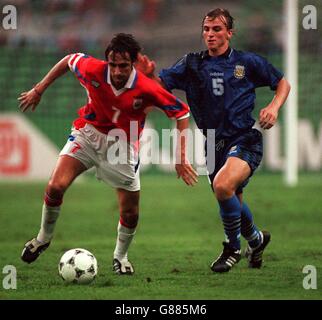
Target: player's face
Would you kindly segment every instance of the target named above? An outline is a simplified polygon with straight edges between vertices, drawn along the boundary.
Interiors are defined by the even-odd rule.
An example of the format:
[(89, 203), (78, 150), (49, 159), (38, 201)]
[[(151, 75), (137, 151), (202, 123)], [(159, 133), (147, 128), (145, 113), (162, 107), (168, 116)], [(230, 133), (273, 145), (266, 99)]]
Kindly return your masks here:
[(119, 89), (123, 88), (127, 81), (132, 71), (133, 66), (132, 62), (128, 53), (122, 54), (111, 51), (108, 56), (108, 62), (110, 71), (111, 81), (115, 88)]
[(206, 45), (209, 51), (209, 55), (219, 55), (224, 53), (227, 49), (229, 45), (229, 42), (232, 36), (232, 30), (228, 30), (223, 20), (221, 20), (226, 18), (220, 17), (213, 19), (207, 17), (203, 24), (203, 37)]

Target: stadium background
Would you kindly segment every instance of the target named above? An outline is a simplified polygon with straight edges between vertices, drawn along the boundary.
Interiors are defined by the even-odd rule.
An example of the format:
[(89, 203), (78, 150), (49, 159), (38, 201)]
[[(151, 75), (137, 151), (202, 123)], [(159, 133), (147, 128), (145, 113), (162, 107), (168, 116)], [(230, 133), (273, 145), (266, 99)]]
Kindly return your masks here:
[[(45, 75), (49, 68), (65, 55), (72, 52), (83, 52), (102, 59), (106, 45), (116, 32), (133, 33), (143, 46), (146, 53), (157, 62), (158, 70), (172, 64), (186, 52), (203, 50), (201, 35), (201, 20), (204, 14), (216, 6), (228, 7), (236, 19), (236, 33), (232, 45), (238, 49), (254, 51), (268, 58), (274, 65), (283, 70), (283, 47), (285, 39), (283, 5), (283, 1), (277, 0), (266, 2), (254, 0), (227, 1), (187, 0), (126, 0), (122, 1), (78, 0), (63, 1), (59, 0), (16, 0), (9, 3), (16, 6), (18, 15), (18, 30), (0, 30), (0, 113), (19, 112), (17, 100), (19, 93), (28, 89)], [(301, 232), (304, 222), (299, 218), (302, 212), (308, 212), (306, 219), (312, 218), (310, 225), (307, 220), (307, 230), (302, 233), (311, 236), (312, 243), (308, 241), (303, 251), (314, 260), (298, 262), (296, 280), (301, 283), (301, 269), (304, 264), (317, 264), (321, 254), (314, 250), (318, 245), (317, 226), (321, 225), (321, 174), (321, 167), (312, 175), (306, 167), (301, 174), (299, 186), (292, 190), (282, 186), (281, 170), (277, 174), (266, 169), (254, 178), (250, 190), (251, 204), (257, 204), (258, 196), (266, 198), (258, 218), (261, 223), (270, 222), (277, 231), (283, 233), (283, 225), (293, 222), (295, 227), (289, 231), (294, 236)], [(318, 9), (318, 30), (304, 30), (301, 26), (302, 14), (299, 10), (299, 118), (308, 120), (314, 128), (314, 134), (322, 139), (321, 127), (322, 51), (322, 4), (320, 0), (299, 0), (299, 9), (310, 3)], [(77, 109), (85, 103), (86, 93), (72, 74), (68, 74), (53, 84), (44, 95), (41, 103), (36, 112), (23, 114), (36, 126), (60, 149), (64, 145)], [(37, 230), (43, 184), (7, 184), (4, 180), (1, 184), (1, 240), (14, 239), (14, 244), (7, 243), (2, 249), (0, 262), (4, 265), (11, 261), (16, 261), (16, 257), (7, 258), (3, 251), (5, 247), (16, 246), (20, 248), (29, 230), (18, 231), (9, 216), (19, 212), (19, 202), (25, 207), (29, 197), (20, 195), (27, 188), (35, 198), (33, 218), (21, 218), (31, 230)], [(186, 200), (182, 198), (187, 190), (172, 183), (173, 175), (168, 177), (155, 168), (146, 173), (148, 180), (141, 180), (151, 188), (164, 190), (159, 193), (161, 198), (165, 189), (176, 191), (177, 210), (183, 210)], [(192, 207), (195, 211), (212, 199), (206, 181), (202, 180), (202, 187), (196, 191), (198, 195), (190, 196), (197, 201)], [(257, 96), (255, 115), (273, 97), (269, 89), (259, 89)], [(167, 118), (159, 113), (152, 113), (148, 118), (157, 129), (170, 128), (171, 124)], [(292, 289), (292, 279), (289, 283), (289, 289), (277, 298), (305, 297), (306, 291)], [(245, 298), (273, 298), (277, 296), (272, 285), (272, 292), (262, 295), (252, 291)], [(75, 187), (68, 201), (79, 201), (77, 190), (85, 193), (86, 186)], [(63, 243), (60, 249), (75, 244), (63, 237), (63, 230), (59, 230), (57, 239)], [(198, 298), (198, 294), (176, 295), (175, 285), (169, 297)], [(218, 241), (223, 237), (218, 218), (216, 222), (217, 249), (219, 253)], [(161, 211), (151, 223), (166, 229), (168, 225), (163, 221), (160, 225), (157, 219), (163, 217)], [(94, 193), (103, 197), (103, 191), (98, 191), (95, 182), (88, 182)], [(237, 296), (228, 294), (209, 296), (209, 298), (241, 298)], [(168, 298), (167, 294), (156, 293), (146, 298)], [(77, 232), (71, 231), (70, 235), (86, 246)], [(20, 291), (20, 295), (9, 294), (7, 298), (26, 298)], [(144, 208), (156, 206), (152, 200), (147, 200)], [(296, 242), (288, 253), (297, 255)], [(118, 214), (109, 228), (114, 232)], [(200, 210), (209, 212), (209, 218), (214, 216), (209, 207)], [(303, 208), (292, 202), (301, 199)], [(284, 244), (276, 249), (277, 254), (284, 249)], [(171, 235), (165, 243), (171, 248)], [(275, 270), (271, 270), (269, 282), (273, 279)], [(66, 214), (66, 225), (73, 222)], [(280, 124), (283, 129), (283, 112), (281, 112)], [(317, 152), (321, 154), (322, 146), (316, 145)], [(265, 216), (267, 209), (271, 210), (272, 216)], [(284, 270), (287, 274), (291, 268), (288, 264)], [(66, 204), (66, 211), (72, 209), (72, 205)], [(7, 5), (7, 1), (0, 1), (1, 6)], [(202, 224), (203, 229), (207, 223), (206, 217)], [(278, 264), (274, 253), (271, 257)], [(209, 254), (213, 254), (211, 248), (207, 248)], [(193, 212), (192, 223), (196, 223)], [(281, 211), (287, 215), (280, 217)], [(237, 279), (233, 277), (229, 285)], [(103, 295), (96, 296), (100, 298), (107, 298)], [(275, 196), (272, 200), (268, 194)], [(56, 258), (52, 257), (53, 265)], [(111, 297), (119, 298), (117, 294)], [(179, 222), (173, 221), (174, 226)], [(236, 277), (242, 276), (237, 272)], [(183, 95), (176, 93), (183, 99)], [(129, 294), (127, 298), (134, 298)]]
[[(171, 1), (154, 0), (136, 1), (132, 0), (122, 1), (30, 1), (21, 0), (10, 2), (16, 5), (18, 13), (18, 30), (0, 30), (0, 86), (0, 112), (9, 111), (17, 112), (17, 96), (41, 79), (54, 64), (65, 55), (72, 52), (84, 52), (104, 60), (104, 53), (107, 43), (116, 32), (133, 33), (142, 44), (146, 53), (157, 62), (158, 69), (169, 66), (186, 53), (203, 49), (200, 31), (201, 18), (213, 5), (213, 1)], [(217, 2), (216, 5), (229, 7), (236, 18), (236, 33), (232, 45), (243, 50), (255, 51), (266, 57), (279, 68), (283, 70), (283, 44), (285, 40), (283, 6), (283, 1), (276, 0), (264, 5), (260, 2), (254, 0)], [(35, 112), (24, 115), (44, 132), (59, 149), (64, 145), (73, 119), (75, 118), (77, 109), (86, 102), (86, 93), (72, 75), (68, 74), (53, 85), (44, 95), (41, 106)], [(321, 18), (317, 30), (304, 30), (301, 26), (302, 19), (300, 14), (299, 25), (299, 119), (307, 119), (315, 129), (315, 136), (319, 135), (321, 106), (320, 90), (322, 78), (321, 50)], [(253, 114), (257, 117), (259, 108), (265, 105), (271, 98), (272, 92), (267, 89), (258, 89), (256, 108)], [(167, 118), (157, 113), (152, 113), (149, 119), (157, 129), (168, 128), (172, 125)], [(321, 0), (310, 1), (318, 10), (322, 10)], [(283, 126), (283, 111), (278, 122)], [(301, 0), (300, 9), (309, 2)], [(183, 100), (184, 95), (176, 92)]]

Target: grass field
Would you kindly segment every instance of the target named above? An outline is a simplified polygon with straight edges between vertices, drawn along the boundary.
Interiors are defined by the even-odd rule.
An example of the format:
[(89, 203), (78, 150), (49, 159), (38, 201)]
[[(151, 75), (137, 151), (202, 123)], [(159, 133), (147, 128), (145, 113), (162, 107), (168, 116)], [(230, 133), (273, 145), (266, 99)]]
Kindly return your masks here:
[[(263, 268), (259, 270), (248, 269), (245, 258), (228, 274), (213, 274), (209, 267), (210, 263), (221, 252), (223, 233), (217, 206), (205, 177), (200, 177), (200, 182), (195, 188), (188, 188), (174, 176), (152, 175), (142, 175), (141, 214), (138, 230), (129, 255), (136, 269), (134, 277), (119, 277), (111, 272), (112, 253), (114, 249), (118, 212), (114, 190), (90, 178), (84, 182), (73, 185), (65, 197), (64, 204), (51, 247), (34, 264), (26, 265), (19, 259), (23, 244), (38, 232), (44, 184), (0, 184), (0, 267), (13, 264), (17, 269), (17, 290), (0, 290), (0, 299), (188, 299), (321, 299), (322, 252), (321, 248), (322, 202), (322, 175), (301, 175), (299, 188), (289, 189), (283, 186), (281, 175), (257, 174), (252, 180), (245, 192), (245, 199), (253, 210), (258, 226), (270, 230), (272, 234), (272, 241), (267, 249)], [(60, 257), (68, 248), (83, 247), (93, 252), (99, 262), (99, 275), (92, 284), (85, 286), (64, 284), (57, 272), (57, 265)], [(303, 290), (302, 282), (305, 275), (301, 271), (305, 265), (313, 265), (317, 267), (318, 290)]]

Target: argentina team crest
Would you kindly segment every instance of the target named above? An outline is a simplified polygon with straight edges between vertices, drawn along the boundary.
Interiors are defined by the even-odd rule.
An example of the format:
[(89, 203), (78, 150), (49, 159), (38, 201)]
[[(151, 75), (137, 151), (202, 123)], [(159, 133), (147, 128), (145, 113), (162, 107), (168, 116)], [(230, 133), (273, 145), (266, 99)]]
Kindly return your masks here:
[(134, 98), (133, 105), (133, 109), (136, 110), (142, 107), (143, 105), (143, 99), (139, 98)]
[(234, 70), (234, 74), (235, 78), (240, 79), (244, 78), (245, 76), (245, 66), (240, 65), (236, 65)]

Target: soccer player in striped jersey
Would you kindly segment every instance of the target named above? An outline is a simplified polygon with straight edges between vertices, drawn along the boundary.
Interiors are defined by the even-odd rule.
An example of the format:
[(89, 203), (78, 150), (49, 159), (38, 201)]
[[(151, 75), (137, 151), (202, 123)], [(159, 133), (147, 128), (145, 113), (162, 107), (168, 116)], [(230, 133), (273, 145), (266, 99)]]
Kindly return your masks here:
[[(140, 70), (163, 85), (168, 90), (178, 89), (185, 91), (188, 103), (197, 126), (201, 129), (208, 140), (206, 152), (207, 158), (208, 175), (218, 203), (226, 237), (223, 250), (219, 257), (211, 265), (211, 269), (215, 272), (227, 272), (241, 259), (241, 253), (240, 234), (248, 241), (246, 252), (250, 268), (261, 268), (263, 251), (269, 242), (271, 237), (269, 231), (259, 231), (254, 223), (252, 214), (242, 197), (244, 188), (260, 163), (262, 156), (262, 134), (257, 130), (253, 128), (255, 121), (251, 114), (255, 105), (255, 88), (268, 86), (275, 92), (275, 96), (269, 104), (260, 111), (259, 118), (259, 123), (262, 129), (270, 129), (276, 122), (279, 110), (287, 98), (290, 88), (288, 81), (284, 78), (282, 73), (273, 66), (264, 58), (254, 53), (238, 51), (230, 47), (230, 41), (233, 35), (233, 19), (228, 10), (218, 8), (206, 14), (202, 23), (202, 31), (207, 50), (197, 53), (190, 53), (186, 55), (170, 68), (161, 70), (159, 77), (154, 76), (155, 63), (145, 56), (141, 56), (137, 65)], [(209, 137), (215, 129), (215, 141), (209, 144)]]
[[(43, 93), (54, 81), (69, 70), (73, 72), (87, 93), (88, 101), (78, 112), (79, 116), (73, 123), (72, 131), (65, 146), (62, 150), (45, 192), (40, 230), (37, 236), (25, 244), (21, 257), (24, 262), (31, 263), (48, 247), (53, 237), (55, 224), (60, 212), (64, 194), (75, 178), (90, 168), (96, 167), (97, 177), (116, 189), (118, 198), (120, 217), (116, 242), (113, 259), (113, 270), (118, 274), (134, 274), (134, 269), (127, 255), (130, 244), (134, 236), (138, 221), (140, 188), (138, 151), (139, 145), (139, 138), (143, 130), (146, 116), (152, 106), (158, 107), (170, 118), (176, 119), (178, 132), (183, 133), (188, 126), (189, 110), (188, 106), (182, 102), (154, 81), (135, 69), (134, 64), (141, 49), (139, 44), (130, 34), (118, 34), (112, 39), (105, 52), (106, 61), (99, 60), (81, 53), (70, 54), (57, 63), (41, 81), (31, 90), (20, 95), (20, 108), (24, 112), (30, 108), (34, 110), (40, 101)], [(177, 152), (178, 158), (175, 166), (178, 176), (182, 178), (187, 185), (194, 185), (197, 181), (197, 174), (188, 162), (185, 151), (186, 141), (186, 136), (178, 134), (179, 143)], [(110, 152), (110, 148), (118, 144), (121, 157), (117, 159), (117, 152)]]

